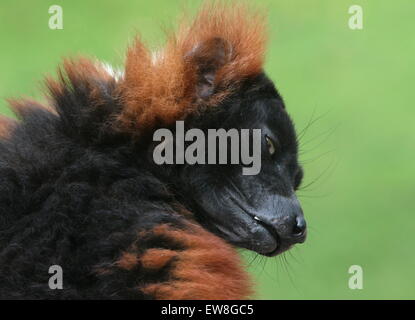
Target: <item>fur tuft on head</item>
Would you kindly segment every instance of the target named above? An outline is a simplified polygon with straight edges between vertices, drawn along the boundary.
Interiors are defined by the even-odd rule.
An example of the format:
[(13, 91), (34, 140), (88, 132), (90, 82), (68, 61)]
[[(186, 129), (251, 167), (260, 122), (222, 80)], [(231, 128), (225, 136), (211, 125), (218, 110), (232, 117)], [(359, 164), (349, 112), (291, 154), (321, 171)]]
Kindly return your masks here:
[(9, 135), (10, 130), (12, 130), (16, 125), (16, 121), (10, 118), (3, 116), (0, 115), (0, 139), (3, 138), (7, 138)]
[[(244, 4), (231, 2), (207, 1), (192, 21), (187, 18), (182, 19), (176, 31), (169, 33), (165, 46), (154, 53), (137, 37), (126, 53), (125, 72), (115, 70), (107, 64), (81, 57), (76, 59), (65, 59), (62, 67), (58, 69), (58, 76), (56, 80), (50, 77), (46, 79), (50, 107), (44, 107), (32, 101), (12, 101), (11, 104), (18, 117), (22, 118), (33, 109), (44, 109), (58, 115), (72, 136), (91, 135), (90, 131), (95, 130), (96, 135), (102, 136), (103, 132), (116, 132), (136, 137), (160, 127), (168, 126), (179, 120), (183, 120), (190, 114), (199, 112), (208, 107), (216, 106), (227, 97), (238, 89), (241, 82), (262, 72), (266, 39), (266, 20), (263, 14), (250, 8)], [(91, 122), (97, 125), (91, 126)]]
[(159, 126), (172, 124), (174, 121), (183, 119), (189, 114), (197, 111), (201, 108), (216, 105), (236, 89), (242, 80), (261, 73), (263, 65), (266, 39), (265, 20), (263, 15), (242, 4), (231, 3), (227, 5), (215, 1), (205, 3), (193, 21), (183, 20), (176, 33), (170, 34), (164, 48), (153, 55), (138, 37), (127, 53), (124, 79), (120, 82), (121, 96), (124, 101), (124, 107), (118, 118), (119, 123), (124, 130), (138, 133)]

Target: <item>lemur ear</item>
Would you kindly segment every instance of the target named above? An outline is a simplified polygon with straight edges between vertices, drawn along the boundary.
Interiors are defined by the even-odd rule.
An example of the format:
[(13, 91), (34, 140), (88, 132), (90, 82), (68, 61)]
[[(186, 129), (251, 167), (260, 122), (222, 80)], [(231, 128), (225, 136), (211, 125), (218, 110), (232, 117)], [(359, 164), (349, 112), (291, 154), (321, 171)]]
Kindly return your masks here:
[(211, 38), (193, 48), (186, 58), (193, 66), (196, 72), (197, 77), (196, 81), (196, 96), (203, 100), (207, 100), (215, 91), (216, 79), (218, 71), (228, 62), (231, 60), (232, 50), (231, 44), (221, 38)]
[(150, 51), (139, 38), (128, 50), (124, 77), (116, 84), (123, 107), (117, 119), (117, 124), (120, 129), (138, 135), (150, 131), (156, 127), (172, 125), (175, 121), (184, 119), (190, 114), (197, 112), (203, 108), (216, 106), (238, 88), (245, 79), (260, 74), (263, 66), (266, 38), (266, 20), (261, 12), (250, 9), (246, 4), (214, 0), (205, 2), (198, 14), (191, 20), (184, 17), (176, 31), (168, 34), (166, 46), (155, 52)]

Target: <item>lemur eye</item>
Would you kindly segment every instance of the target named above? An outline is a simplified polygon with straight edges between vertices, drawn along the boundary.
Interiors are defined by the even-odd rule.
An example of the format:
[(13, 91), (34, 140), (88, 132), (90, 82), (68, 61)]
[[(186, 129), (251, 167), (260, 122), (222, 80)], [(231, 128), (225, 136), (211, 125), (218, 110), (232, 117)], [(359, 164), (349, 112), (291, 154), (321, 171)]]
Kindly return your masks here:
[(274, 155), (276, 151), (276, 146), (274, 142), (270, 137), (266, 135), (265, 137), (268, 149), (270, 155)]

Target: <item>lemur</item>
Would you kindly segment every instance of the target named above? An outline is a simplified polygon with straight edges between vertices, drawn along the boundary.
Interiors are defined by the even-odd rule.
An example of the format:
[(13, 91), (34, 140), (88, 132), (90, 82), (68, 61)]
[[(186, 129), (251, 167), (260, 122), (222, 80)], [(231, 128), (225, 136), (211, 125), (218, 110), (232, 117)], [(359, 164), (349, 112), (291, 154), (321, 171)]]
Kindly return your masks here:
[[(41, 103), (28, 99), (8, 100), (18, 119), (1, 118), (0, 127), (0, 298), (7, 299), (245, 299), (253, 297), (253, 286), (236, 249), (244, 248), (266, 256), (275, 256), (304, 241), (306, 236), (306, 223), (295, 193), (304, 174), (298, 160), (298, 145), (294, 125), (276, 88), (263, 69), (267, 35), (265, 14), (237, 4), (231, 6), (217, 2), (205, 3), (192, 20), (184, 19), (175, 32), (168, 32), (165, 46), (154, 54), (138, 36), (126, 52), (125, 71), (115, 73), (93, 59), (83, 57), (64, 60), (56, 78), (46, 78), (47, 102)], [(210, 128), (261, 128), (261, 172), (256, 175), (241, 175), (242, 164), (183, 164), (155, 165), (152, 155), (155, 147), (152, 134), (159, 128), (169, 128), (174, 132), (175, 121), (184, 121), (186, 128), (198, 128), (205, 132)], [(59, 265), (63, 273), (63, 288), (54, 290), (49, 287), (49, 267)]]

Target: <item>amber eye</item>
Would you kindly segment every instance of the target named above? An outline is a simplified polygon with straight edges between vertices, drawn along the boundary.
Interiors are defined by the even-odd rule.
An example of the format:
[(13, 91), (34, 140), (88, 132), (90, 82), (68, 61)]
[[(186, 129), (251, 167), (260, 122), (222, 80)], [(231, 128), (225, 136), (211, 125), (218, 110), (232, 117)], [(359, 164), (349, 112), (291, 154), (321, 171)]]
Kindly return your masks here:
[(265, 137), (268, 149), (270, 155), (274, 155), (276, 151), (276, 147), (274, 142), (270, 137), (266, 136)]

